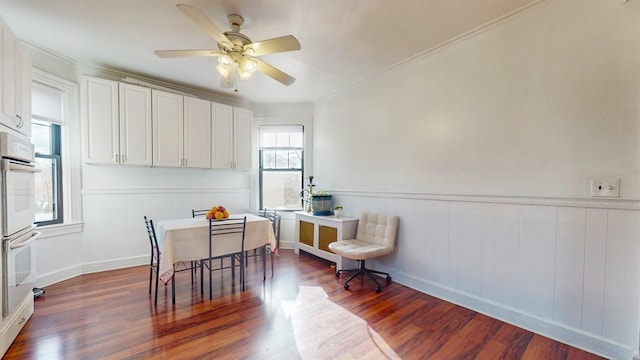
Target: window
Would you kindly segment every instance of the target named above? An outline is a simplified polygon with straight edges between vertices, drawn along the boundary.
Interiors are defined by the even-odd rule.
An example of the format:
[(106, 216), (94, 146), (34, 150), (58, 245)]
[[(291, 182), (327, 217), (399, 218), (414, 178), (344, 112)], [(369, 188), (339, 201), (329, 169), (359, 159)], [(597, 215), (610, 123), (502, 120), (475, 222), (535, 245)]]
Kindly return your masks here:
[(61, 147), (61, 131), (63, 99), (61, 91), (33, 81), (32, 86), (32, 142), (35, 148), (36, 167), (40, 170), (35, 177), (36, 224), (41, 225), (63, 223), (63, 205)]
[(300, 193), (303, 186), (303, 155), (304, 151), (303, 142), (303, 126), (259, 126), (259, 170), (260, 192), (260, 208), (266, 208), (282, 210), (301, 210), (302, 204)]

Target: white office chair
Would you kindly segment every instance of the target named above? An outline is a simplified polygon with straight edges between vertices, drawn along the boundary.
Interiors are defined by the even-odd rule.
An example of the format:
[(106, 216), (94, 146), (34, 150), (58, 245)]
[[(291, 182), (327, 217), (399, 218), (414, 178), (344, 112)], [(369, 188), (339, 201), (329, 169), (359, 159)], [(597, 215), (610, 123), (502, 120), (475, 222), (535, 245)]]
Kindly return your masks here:
[(392, 216), (384, 214), (367, 213), (363, 213), (359, 220), (355, 239), (342, 240), (330, 243), (329, 247), (333, 252), (342, 257), (358, 261), (358, 269), (337, 270), (335, 274), (338, 279), (343, 272), (355, 272), (345, 281), (344, 288), (349, 290), (349, 282), (359, 275), (368, 277), (376, 283), (375, 291), (379, 293), (381, 290), (381, 285), (371, 273), (385, 275), (387, 282), (391, 281), (391, 276), (387, 273), (373, 270), (365, 268), (365, 260), (389, 254), (394, 250), (399, 219), (397, 216)]

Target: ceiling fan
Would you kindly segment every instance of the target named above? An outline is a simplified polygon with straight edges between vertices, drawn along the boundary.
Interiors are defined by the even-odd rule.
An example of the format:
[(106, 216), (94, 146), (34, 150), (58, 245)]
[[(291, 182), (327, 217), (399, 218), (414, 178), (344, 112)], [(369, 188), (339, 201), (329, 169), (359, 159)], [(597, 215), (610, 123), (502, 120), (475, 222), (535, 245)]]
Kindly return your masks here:
[(289, 86), (295, 82), (295, 78), (259, 59), (258, 56), (274, 53), (297, 50), (301, 49), (300, 43), (294, 36), (290, 35), (256, 42), (252, 42), (250, 38), (239, 32), (244, 20), (242, 16), (235, 14), (227, 15), (232, 31), (223, 32), (216, 27), (201, 11), (189, 5), (178, 3), (177, 7), (197, 25), (215, 39), (218, 45), (218, 49), (191, 50), (156, 50), (155, 54), (162, 58), (185, 57), (218, 57), (218, 63), (216, 69), (222, 76), (221, 87), (226, 88), (234, 87), (237, 93), (236, 79), (249, 80), (254, 72), (258, 71), (285, 85)]

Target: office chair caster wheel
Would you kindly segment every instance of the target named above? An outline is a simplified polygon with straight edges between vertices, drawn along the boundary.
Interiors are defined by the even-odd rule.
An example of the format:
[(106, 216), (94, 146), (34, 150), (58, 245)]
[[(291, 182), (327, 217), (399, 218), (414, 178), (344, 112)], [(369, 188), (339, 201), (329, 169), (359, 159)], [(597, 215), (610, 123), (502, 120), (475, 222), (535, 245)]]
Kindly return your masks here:
[(347, 284), (345, 284), (344, 287), (345, 290), (348, 290), (349, 289), (349, 285)]
[(387, 282), (390, 282), (392, 280), (391, 276), (387, 276), (386, 279)]
[(340, 277), (340, 273), (337, 269), (335, 272), (335, 275), (338, 279)]
[(375, 293), (380, 293), (381, 291), (381, 287), (380, 286), (376, 286), (375, 290), (377, 292)]

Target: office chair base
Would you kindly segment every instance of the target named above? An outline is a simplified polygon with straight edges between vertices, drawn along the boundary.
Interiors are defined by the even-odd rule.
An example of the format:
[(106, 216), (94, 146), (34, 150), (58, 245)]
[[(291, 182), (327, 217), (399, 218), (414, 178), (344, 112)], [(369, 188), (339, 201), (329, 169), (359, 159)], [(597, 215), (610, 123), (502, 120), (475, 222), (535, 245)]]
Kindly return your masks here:
[(342, 273), (349, 272), (355, 272), (345, 281), (344, 286), (345, 290), (349, 290), (349, 282), (359, 275), (362, 277), (366, 275), (370, 279), (376, 284), (375, 290), (377, 293), (381, 292), (381, 286), (377, 279), (372, 275), (374, 274), (385, 275), (387, 283), (391, 281), (391, 277), (388, 273), (365, 268), (365, 260), (358, 260), (358, 269), (352, 269), (336, 270), (335, 274), (338, 279)]

